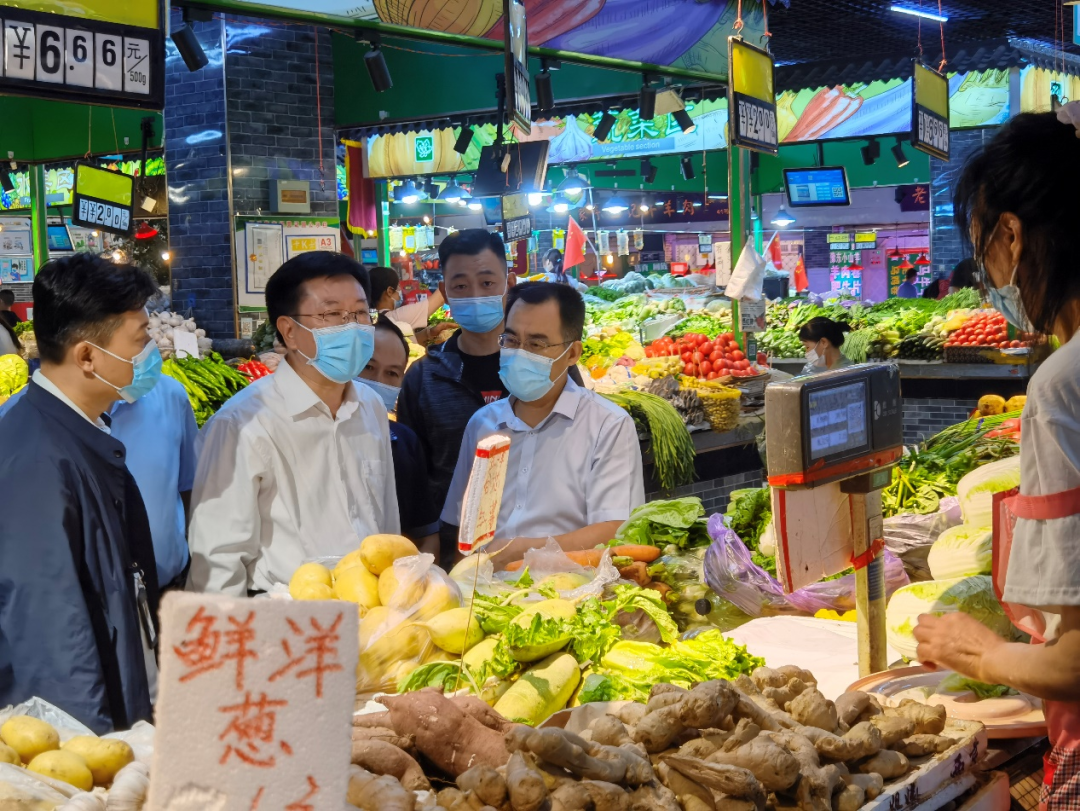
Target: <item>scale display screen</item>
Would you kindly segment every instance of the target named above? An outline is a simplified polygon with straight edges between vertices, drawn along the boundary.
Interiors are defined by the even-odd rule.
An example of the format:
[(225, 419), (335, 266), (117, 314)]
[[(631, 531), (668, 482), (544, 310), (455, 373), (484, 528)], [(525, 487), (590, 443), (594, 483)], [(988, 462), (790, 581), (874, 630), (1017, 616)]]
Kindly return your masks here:
[(808, 392), (810, 458), (814, 461), (866, 446), (869, 441), (869, 428), (867, 416), (867, 381), (862, 381)]

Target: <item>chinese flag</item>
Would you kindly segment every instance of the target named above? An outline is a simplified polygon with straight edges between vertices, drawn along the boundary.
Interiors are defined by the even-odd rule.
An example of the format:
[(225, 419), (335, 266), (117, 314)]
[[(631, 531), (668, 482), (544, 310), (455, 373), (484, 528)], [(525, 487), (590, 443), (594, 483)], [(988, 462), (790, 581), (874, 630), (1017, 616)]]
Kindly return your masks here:
[(801, 252), (796, 263), (794, 277), (794, 285), (797, 292), (800, 293), (805, 292), (809, 286), (808, 278), (803, 257)]
[(586, 241), (584, 233), (572, 215), (569, 219), (566, 233), (563, 266), (564, 270), (575, 266), (584, 262), (584, 248)]
[(783, 270), (783, 263), (781, 247), (778, 232), (776, 232), (766, 247), (765, 252), (765, 256), (772, 264), (776, 270)]

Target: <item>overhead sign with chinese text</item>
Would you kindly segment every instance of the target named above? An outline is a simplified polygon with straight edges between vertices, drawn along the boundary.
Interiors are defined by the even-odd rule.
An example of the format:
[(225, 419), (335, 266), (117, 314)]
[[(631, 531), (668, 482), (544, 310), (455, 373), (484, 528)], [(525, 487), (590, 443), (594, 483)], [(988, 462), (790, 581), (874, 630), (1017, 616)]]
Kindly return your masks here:
[(129, 175), (79, 163), (75, 170), (72, 216), (72, 224), (123, 235), (131, 232), (134, 179)]
[[(85, 16), (71, 16), (17, 8), (0, 8), (3, 58), (0, 62), (0, 92), (9, 95), (33, 96), (72, 102), (134, 107), (160, 110), (164, 103), (164, 37), (157, 14), (130, 13), (119, 14), (107, 9), (97, 12), (91, 2)], [(148, 0), (132, 0), (131, 6), (143, 7)], [(144, 27), (151, 19), (156, 27)]]
[(528, 70), (528, 49), (526, 11), (523, 0), (503, 0), (504, 17), (505, 69), (507, 109), (511, 123), (516, 125), (520, 133), (527, 136), (531, 133), (531, 109), (530, 78)]
[(911, 142), (918, 149), (944, 161), (949, 161), (949, 85), (947, 76), (915, 62), (914, 89), (912, 100), (912, 119)]
[(729, 37), (729, 84), (730, 140), (732, 145), (772, 155), (778, 154), (779, 138), (772, 57), (766, 52), (749, 45), (738, 37)]
[(528, 201), (528, 194), (507, 195), (501, 198), (504, 236), (504, 241), (508, 244), (514, 241), (531, 237), (533, 230), (533, 220)]

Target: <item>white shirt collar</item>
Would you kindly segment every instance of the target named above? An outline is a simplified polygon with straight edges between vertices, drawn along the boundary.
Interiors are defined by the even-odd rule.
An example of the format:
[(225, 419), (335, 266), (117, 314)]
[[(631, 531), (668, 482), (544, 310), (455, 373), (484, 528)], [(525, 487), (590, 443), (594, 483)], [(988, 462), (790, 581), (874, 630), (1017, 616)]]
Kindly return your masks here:
[(576, 415), (584, 390), (575, 383), (573, 379), (567, 377), (564, 387), (550, 414), (534, 428), (527, 425), (513, 412), (513, 403), (516, 398), (510, 397), (496, 402), (499, 409), (498, 420), (498, 426), (517, 431), (525, 431), (538, 430), (548, 423), (554, 415), (558, 414), (572, 421)]
[[(283, 399), (286, 412), (290, 417), (297, 418), (314, 409), (330, 417), (330, 410), (317, 394), (297, 372), (292, 368), (287, 359), (283, 358), (272, 377), (273, 383)], [(346, 386), (344, 401), (338, 411), (337, 420), (348, 419), (359, 407), (359, 399), (355, 390), (355, 384)]]
[(99, 417), (94, 421), (80, 408), (52, 381), (44, 375), (40, 369), (34, 372), (32, 379), (37, 385), (54, 396), (73, 410), (81, 417), (107, 434), (112, 434), (104, 420)]

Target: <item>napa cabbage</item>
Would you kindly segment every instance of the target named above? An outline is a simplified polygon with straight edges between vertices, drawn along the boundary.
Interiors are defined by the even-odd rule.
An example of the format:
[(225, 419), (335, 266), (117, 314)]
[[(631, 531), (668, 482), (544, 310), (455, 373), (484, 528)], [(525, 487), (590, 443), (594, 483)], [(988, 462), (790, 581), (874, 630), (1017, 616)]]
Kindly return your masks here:
[(965, 523), (945, 530), (931, 546), (928, 557), (928, 563), (933, 580), (944, 580), (991, 573), (992, 555), (992, 531), (990, 527), (976, 527)]
[(977, 527), (992, 526), (992, 499), (994, 494), (1007, 491), (1020, 486), (1020, 457), (1012, 456), (977, 468), (961, 478), (957, 486), (957, 491), (964, 523)]

